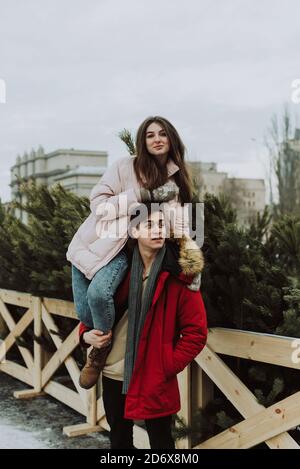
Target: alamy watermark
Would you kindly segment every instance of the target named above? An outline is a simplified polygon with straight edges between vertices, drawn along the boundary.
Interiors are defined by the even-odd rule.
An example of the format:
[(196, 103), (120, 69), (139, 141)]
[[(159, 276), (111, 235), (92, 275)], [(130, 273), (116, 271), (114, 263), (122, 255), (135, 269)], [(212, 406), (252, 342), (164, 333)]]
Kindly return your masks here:
[(6, 84), (5, 80), (0, 78), (0, 104), (5, 104), (6, 102)]
[(291, 356), (291, 360), (293, 364), (299, 364), (300, 362), (300, 339), (298, 338), (297, 338), (293, 340), (291, 344), (291, 347), (295, 349), (292, 353)]
[(4, 341), (0, 339), (0, 364), (5, 363), (6, 359), (6, 346), (5, 341)]
[(300, 104), (300, 78), (297, 78), (292, 81), (291, 87), (293, 91), (292, 90), (291, 98), (292, 102), (296, 104)]
[[(109, 238), (124, 238), (131, 237), (132, 231), (139, 223), (147, 218), (148, 209), (146, 205), (142, 203), (134, 203), (128, 206), (127, 194), (119, 194), (117, 206), (108, 200), (104, 203), (100, 203), (97, 207), (96, 214), (99, 218), (96, 225), (96, 232), (98, 237), (102, 239)], [(186, 221), (188, 220), (189, 224), (188, 229), (189, 237), (196, 242), (199, 247), (203, 246), (204, 238), (204, 202), (199, 202), (194, 204), (190, 203), (181, 204), (177, 202), (173, 203), (165, 202), (151, 202), (151, 212), (158, 210), (162, 211), (164, 216), (164, 234), (167, 239), (171, 237), (180, 238), (187, 234), (187, 229)], [(128, 217), (134, 214), (134, 218), (128, 224)]]

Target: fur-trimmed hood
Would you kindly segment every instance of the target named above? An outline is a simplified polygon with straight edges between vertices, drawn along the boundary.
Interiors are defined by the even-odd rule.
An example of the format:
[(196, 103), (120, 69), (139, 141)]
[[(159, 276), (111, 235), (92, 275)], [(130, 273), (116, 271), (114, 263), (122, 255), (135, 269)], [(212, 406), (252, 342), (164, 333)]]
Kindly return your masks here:
[(201, 273), (204, 267), (204, 257), (202, 251), (198, 246), (195, 241), (190, 238), (184, 236), (178, 239), (179, 249), (179, 259), (178, 261), (182, 269), (182, 272), (186, 275), (191, 276)]
[(201, 273), (204, 267), (204, 257), (202, 251), (196, 243), (190, 238), (184, 235), (180, 238), (175, 238), (172, 236), (166, 240), (166, 254), (164, 259), (162, 269), (166, 270), (183, 282), (192, 285), (191, 289), (199, 289), (200, 283)]

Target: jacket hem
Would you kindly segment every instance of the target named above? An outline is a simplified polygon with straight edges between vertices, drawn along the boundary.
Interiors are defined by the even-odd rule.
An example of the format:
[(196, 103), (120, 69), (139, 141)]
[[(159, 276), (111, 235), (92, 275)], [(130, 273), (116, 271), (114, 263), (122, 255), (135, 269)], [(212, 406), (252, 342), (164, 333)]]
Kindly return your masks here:
[(129, 413), (125, 411), (124, 414), (124, 418), (132, 420), (139, 420), (152, 419), (162, 417), (169, 415), (176, 414), (181, 408), (180, 404), (179, 406), (174, 409), (167, 411), (154, 414), (144, 413)]

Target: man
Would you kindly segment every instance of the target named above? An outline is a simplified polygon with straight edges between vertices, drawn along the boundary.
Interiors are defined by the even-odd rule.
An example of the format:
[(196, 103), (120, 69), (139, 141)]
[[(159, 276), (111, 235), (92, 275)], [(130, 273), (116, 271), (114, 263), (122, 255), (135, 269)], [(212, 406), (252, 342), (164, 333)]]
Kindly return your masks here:
[[(205, 309), (200, 291), (191, 289), (192, 280), (203, 268), (202, 254), (195, 242), (184, 237), (177, 241), (165, 239), (164, 215), (155, 204), (144, 204), (148, 210), (140, 210), (138, 222), (132, 229), (130, 242), (134, 242), (131, 267), (115, 294), (116, 320), (112, 335), (100, 336), (99, 331), (89, 330), (84, 324), (80, 326), (80, 343), (100, 348), (106, 345), (112, 338), (112, 347), (102, 371), (103, 401), (107, 419), (111, 429), (110, 436), (112, 449), (133, 448), (133, 420), (145, 420), (151, 448), (160, 449), (176, 448), (171, 433), (172, 416), (180, 410), (180, 399), (177, 376), (201, 351), (205, 345), (207, 337), (207, 325)], [(98, 364), (90, 362), (91, 375)], [(155, 206), (155, 210), (149, 210)]]

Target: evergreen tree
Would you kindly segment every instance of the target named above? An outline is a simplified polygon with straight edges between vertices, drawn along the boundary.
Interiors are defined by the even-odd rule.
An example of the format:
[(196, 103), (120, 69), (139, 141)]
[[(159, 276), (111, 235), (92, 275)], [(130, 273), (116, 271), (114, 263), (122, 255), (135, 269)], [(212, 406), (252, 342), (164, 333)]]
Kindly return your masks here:
[[(50, 189), (43, 185), (37, 185), (33, 182), (22, 185), (21, 189), (27, 201), (23, 204), (15, 201), (13, 207), (25, 210), (28, 214), (28, 221), (26, 225), (14, 217), (7, 214), (1, 229), (5, 229), (6, 244), (1, 245), (3, 256), (6, 262), (1, 269), (2, 279), (1, 284), (10, 283), (12, 288), (22, 291), (26, 291), (39, 296), (49, 296), (72, 300), (71, 277), (71, 266), (66, 257), (67, 248), (73, 236), (80, 225), (89, 214), (89, 202), (87, 198), (79, 197), (72, 193), (67, 191), (59, 184)], [(8, 271), (10, 275), (4, 281)]]
[(242, 228), (237, 226), (235, 213), (228, 204), (226, 199), (220, 199), (208, 194), (205, 198), (205, 240), (204, 249), (206, 266), (203, 274), (202, 289), (208, 313), (209, 325), (214, 326), (233, 327), (264, 332), (272, 332), (282, 319), (282, 312), (283, 300), (282, 287), (288, 285), (288, 280), (284, 272), (266, 258), (262, 239), (265, 234), (268, 219), (267, 214), (260, 218), (248, 228)]

